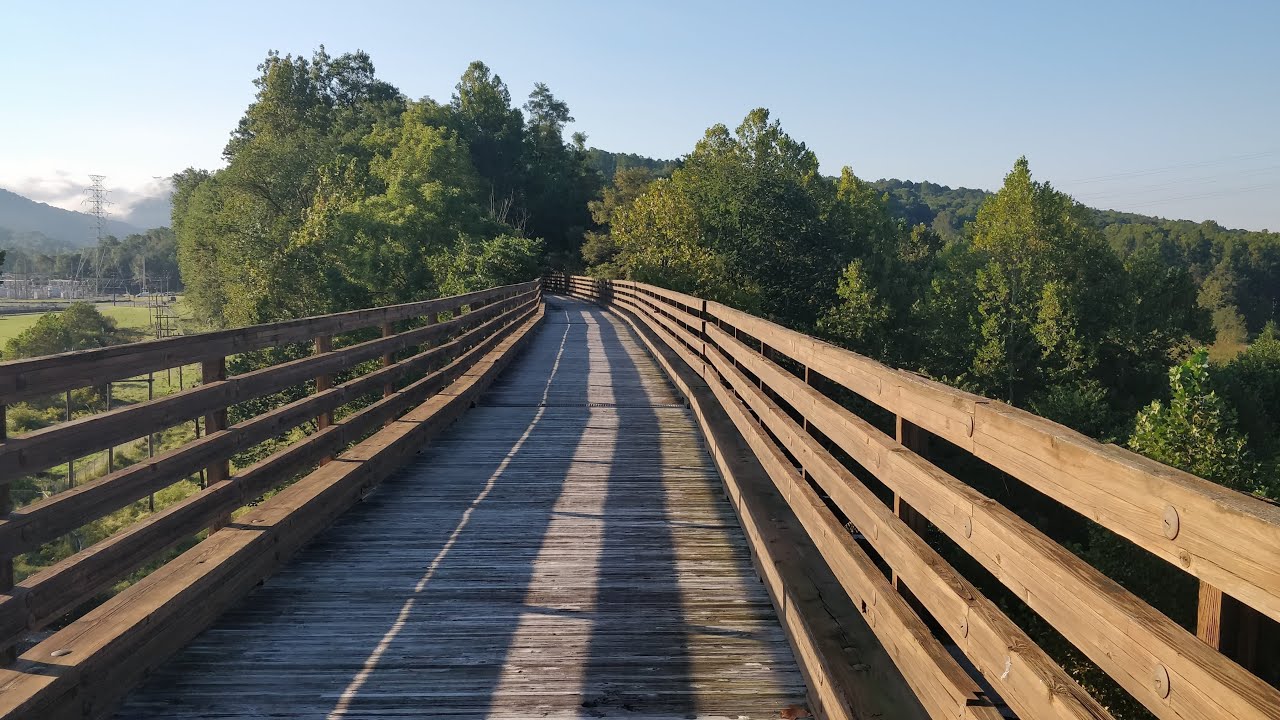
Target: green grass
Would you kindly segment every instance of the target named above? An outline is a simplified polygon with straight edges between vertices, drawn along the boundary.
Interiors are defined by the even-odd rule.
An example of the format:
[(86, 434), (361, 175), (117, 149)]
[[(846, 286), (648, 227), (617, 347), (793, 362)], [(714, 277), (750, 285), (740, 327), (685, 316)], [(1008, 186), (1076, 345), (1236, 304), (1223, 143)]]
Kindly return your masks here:
[[(119, 327), (149, 333), (151, 327), (149, 309), (143, 305), (134, 306), (128, 305), (112, 305), (108, 303), (101, 303), (96, 306), (103, 314), (116, 320)], [(0, 315), (0, 349), (7, 345), (8, 341), (36, 323), (43, 313), (31, 313)]]

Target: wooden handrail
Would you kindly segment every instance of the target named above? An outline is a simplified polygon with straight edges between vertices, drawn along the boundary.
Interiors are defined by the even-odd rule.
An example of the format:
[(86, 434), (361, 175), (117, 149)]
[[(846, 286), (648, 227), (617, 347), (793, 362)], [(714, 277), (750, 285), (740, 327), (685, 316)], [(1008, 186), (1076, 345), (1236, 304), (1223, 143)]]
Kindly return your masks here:
[(222, 357), (300, 342), (312, 342), (316, 336), (342, 334), (440, 313), (449, 313), (465, 306), (540, 288), (539, 280), (521, 284), (499, 287), (452, 297), (318, 316), (225, 330), (5, 362), (0, 362), (0, 404), (96, 385), (149, 372), (195, 363), (214, 357)]
[[(0, 369), (0, 385), (19, 389), (8, 400), (81, 384), (86, 378), (96, 382), (155, 369), (154, 362), (204, 362), (208, 382), (173, 394), (70, 421), (0, 443), (0, 486), (7, 487), (16, 477), (205, 417), (206, 433), (182, 445), (6, 513), (0, 521), (0, 557), (5, 563), (170, 485), (205, 471), (205, 486), (198, 492), (22, 580), (0, 597), (0, 647), (10, 647), (28, 631), (48, 626), (169, 548), (208, 527), (225, 525), (232, 512), (358, 442), (457, 380), (540, 307), (540, 283), (532, 282), (430, 301), (246, 328), (5, 363)], [(224, 371), (226, 348), (263, 349), (268, 341), (299, 342), (313, 336), (327, 338), (320, 353), (227, 378)], [(336, 378), (342, 382), (320, 382), (305, 396), (227, 427), (228, 406), (311, 382), (317, 378)], [(313, 433), (234, 473), (229, 464), (233, 456), (320, 418)], [(332, 349), (331, 337), (375, 326), (381, 330), (379, 338)], [(394, 323), (413, 319), (418, 312), (427, 314), (427, 324), (396, 332)], [(333, 413), (356, 400), (368, 403), (341, 418)], [(434, 322), (444, 312), (454, 317), (443, 322)]]
[[(1026, 718), (1105, 718), (1110, 716), (1011, 620), (916, 535), (917, 517), (930, 521), (1159, 718), (1280, 718), (1280, 693), (994, 501), (989, 499), (809, 384), (810, 371), (896, 415), (900, 424), (940, 437), (1272, 618), (1280, 619), (1280, 508), (1094, 440), (1033, 414), (899, 370), (718, 303), (632, 281), (553, 277), (547, 285), (635, 316), (711, 386), (835, 572), (851, 578), (846, 587), (857, 602), (870, 584), (851, 567), (846, 543), (832, 540), (836, 515), (812, 494), (822, 492), (909, 591), (921, 612), (935, 620), (1010, 707)], [(898, 665), (934, 716), (956, 717), (936, 699), (945, 695), (946, 673), (940, 671), (930, 688), (915, 687), (929, 674), (909, 657)], [(834, 446), (894, 494), (890, 505), (831, 453)], [(905, 626), (890, 629), (872, 625), (887, 647), (917, 641)]]

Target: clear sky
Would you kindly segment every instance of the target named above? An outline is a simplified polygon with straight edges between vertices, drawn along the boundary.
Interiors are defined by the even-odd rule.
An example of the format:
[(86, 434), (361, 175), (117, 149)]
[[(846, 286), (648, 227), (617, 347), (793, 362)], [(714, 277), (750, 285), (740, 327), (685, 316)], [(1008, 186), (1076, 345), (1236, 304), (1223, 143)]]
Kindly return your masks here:
[(992, 189), (1020, 154), (1028, 155), (1033, 172), (1091, 205), (1194, 220), (1213, 218), (1231, 227), (1280, 228), (1280, 1), (1022, 2), (632, 2), (282, 2), (0, 2), (0, 185), (52, 203), (76, 208), (88, 173), (104, 173), (122, 207), (147, 191), (152, 179), (190, 166), (218, 168), (222, 146), (252, 96), (256, 67), (269, 49), (308, 54), (322, 42), (332, 55), (361, 48), (371, 54), (379, 74), (411, 97), (447, 98), (468, 61), (481, 58), (503, 77), (519, 100), (540, 80), (566, 101), (592, 146), (659, 157), (686, 154), (708, 126), (721, 121), (733, 128), (752, 107), (767, 106), (787, 131), (814, 149), (827, 173), (849, 164), (863, 178), (894, 177)]

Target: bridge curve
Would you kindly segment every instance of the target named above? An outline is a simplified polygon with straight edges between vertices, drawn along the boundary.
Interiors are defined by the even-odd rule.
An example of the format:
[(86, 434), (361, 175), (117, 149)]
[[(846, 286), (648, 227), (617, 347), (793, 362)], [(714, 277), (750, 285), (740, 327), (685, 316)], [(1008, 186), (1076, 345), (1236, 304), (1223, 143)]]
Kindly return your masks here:
[(117, 718), (236, 718), (511, 717), (776, 718), (784, 708), (804, 705), (804, 685), (767, 595), (755, 575), (743, 536), (688, 411), (626, 325), (593, 304), (552, 297), (538, 333), (472, 410), (271, 578), (159, 670), (124, 705)]

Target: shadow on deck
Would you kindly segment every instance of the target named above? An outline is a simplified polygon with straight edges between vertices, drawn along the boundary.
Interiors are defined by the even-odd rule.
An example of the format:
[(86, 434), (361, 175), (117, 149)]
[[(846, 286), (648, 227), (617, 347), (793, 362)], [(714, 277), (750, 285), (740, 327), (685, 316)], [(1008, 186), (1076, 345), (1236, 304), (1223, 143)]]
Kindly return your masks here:
[(688, 412), (626, 328), (602, 310), (573, 300), (550, 298), (545, 322), (536, 338), (474, 410), (297, 557), (289, 566), (232, 610), (130, 696), (118, 717), (237, 718), (276, 716), (319, 718), (480, 717), (776, 718), (783, 707), (803, 702), (804, 686), (767, 596), (755, 577), (742, 535)]

